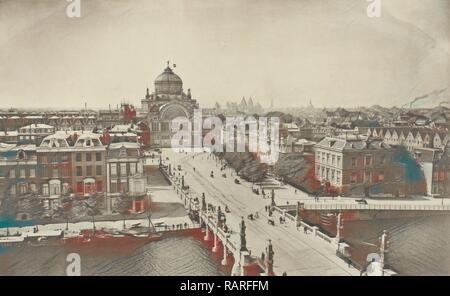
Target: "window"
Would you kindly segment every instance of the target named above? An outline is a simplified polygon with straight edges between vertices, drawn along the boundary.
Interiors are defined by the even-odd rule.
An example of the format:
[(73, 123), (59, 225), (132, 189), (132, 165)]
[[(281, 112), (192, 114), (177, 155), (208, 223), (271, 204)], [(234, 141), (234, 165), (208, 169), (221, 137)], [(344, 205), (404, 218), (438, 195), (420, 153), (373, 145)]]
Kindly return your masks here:
[(77, 182), (76, 192), (79, 193), (83, 193), (84, 191), (84, 189), (83, 182)]
[(120, 166), (120, 175), (122, 176), (126, 176), (127, 174), (126, 167), (126, 163), (121, 163)]
[(130, 174), (132, 175), (136, 173), (136, 163), (130, 163)]
[(364, 181), (367, 183), (371, 183), (371, 176), (372, 176), (371, 172), (367, 172), (367, 170), (364, 175)]
[(350, 183), (353, 184), (357, 183), (357, 174), (355, 173), (353, 173), (351, 174)]
[(378, 181), (380, 182), (384, 180), (384, 174), (383, 173), (379, 173), (378, 177)]
[(43, 184), (42, 187), (42, 192), (44, 196), (48, 196), (49, 194), (49, 185), (47, 184)]
[(92, 160), (92, 156), (91, 153), (86, 153), (86, 161), (91, 161)]
[(337, 166), (339, 166), (340, 168), (341, 164), (341, 157), (339, 156), (337, 156)]
[(35, 173), (35, 169), (34, 168), (30, 168), (29, 172), (30, 176), (30, 178), (32, 178), (36, 176)]
[(117, 186), (117, 182), (116, 180), (112, 180), (111, 183), (111, 189), (110, 189), (112, 193), (116, 193), (118, 191), (117, 188), (118, 190)]
[(82, 160), (82, 154), (80, 153), (76, 153), (76, 160), (77, 162), (81, 162)]
[(127, 180), (126, 182), (126, 180), (122, 180), (121, 183), (121, 192), (128, 192)]
[(87, 166), (86, 169), (86, 176), (92, 176), (92, 166)]
[(351, 159), (351, 165), (352, 167), (356, 167), (356, 159), (357, 158), (353, 157)]
[(102, 159), (102, 154), (99, 152), (97, 152), (96, 155), (96, 161), (101, 161)]
[(18, 153), (17, 158), (21, 160), (26, 158), (25, 152), (22, 150), (21, 149)]
[(335, 163), (335, 157), (336, 159), (335, 155), (332, 155), (332, 164), (334, 167)]
[(138, 172), (139, 173), (143, 173), (143, 163), (142, 162), (138, 162), (138, 168), (137, 166)]
[(25, 169), (20, 169), (20, 178), (26, 178), (26, 176)]
[(111, 166), (111, 175), (117, 175), (117, 167), (116, 163), (112, 163)]
[(444, 181), (445, 179), (445, 171), (441, 170), (440, 172), (439, 170), (439, 181)]
[(340, 184), (341, 180), (341, 172), (339, 171), (337, 171), (336, 182), (338, 184)]
[(76, 175), (78, 176), (82, 176), (82, 167), (81, 166), (77, 166), (76, 169)]
[(169, 123), (167, 122), (162, 122), (161, 125), (161, 131), (169, 131)]
[(53, 178), (57, 178), (58, 176), (58, 168), (53, 168), (52, 171), (52, 176)]
[(11, 169), (9, 172), (9, 177), (11, 178), (15, 178), (16, 176), (15, 169)]
[(102, 192), (103, 190), (103, 182), (101, 180), (97, 180), (99, 181), (96, 181), (96, 188), (97, 192)]
[(97, 165), (96, 168), (96, 175), (102, 175), (102, 166), (101, 165)]
[(371, 166), (372, 164), (372, 156), (370, 155), (366, 155), (365, 158), (365, 166)]

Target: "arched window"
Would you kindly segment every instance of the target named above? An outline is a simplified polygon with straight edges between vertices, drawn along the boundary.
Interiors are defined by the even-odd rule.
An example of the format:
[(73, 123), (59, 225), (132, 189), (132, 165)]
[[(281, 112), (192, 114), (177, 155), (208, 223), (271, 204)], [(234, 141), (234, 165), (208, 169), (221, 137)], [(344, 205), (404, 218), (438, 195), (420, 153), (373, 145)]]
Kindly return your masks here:
[(17, 159), (21, 160), (26, 159), (26, 155), (24, 151), (23, 150), (19, 150), (17, 154)]

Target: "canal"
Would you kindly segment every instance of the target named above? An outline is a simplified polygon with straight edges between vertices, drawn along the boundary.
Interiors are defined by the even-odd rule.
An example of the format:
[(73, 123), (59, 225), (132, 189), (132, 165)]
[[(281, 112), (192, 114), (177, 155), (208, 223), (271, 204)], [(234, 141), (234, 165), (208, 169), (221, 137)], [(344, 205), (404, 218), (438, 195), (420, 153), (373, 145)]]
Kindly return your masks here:
[(388, 237), (390, 242), (386, 256), (386, 263), (401, 275), (450, 275), (450, 259), (448, 255), (450, 252), (450, 216), (432, 216), (426, 217), (364, 221), (344, 222), (344, 238), (352, 245), (352, 257), (362, 263), (368, 254), (376, 251), (379, 244), (379, 238), (384, 230), (388, 231)]
[(81, 258), (81, 274), (88, 276), (102, 275), (107, 276), (127, 275), (132, 276), (162, 276), (166, 275), (177, 276), (213, 276), (224, 275), (218, 263), (212, 260), (210, 251), (203, 246), (202, 242), (192, 237), (186, 236), (172, 236), (159, 241), (151, 242), (134, 250), (123, 251), (114, 248), (97, 250), (91, 248), (69, 249), (63, 246), (45, 246), (37, 247), (25, 246), (3, 250), (0, 254), (0, 275), (42, 275), (57, 276), (66, 275), (66, 268), (68, 264), (66, 260), (68, 253), (77, 252)]

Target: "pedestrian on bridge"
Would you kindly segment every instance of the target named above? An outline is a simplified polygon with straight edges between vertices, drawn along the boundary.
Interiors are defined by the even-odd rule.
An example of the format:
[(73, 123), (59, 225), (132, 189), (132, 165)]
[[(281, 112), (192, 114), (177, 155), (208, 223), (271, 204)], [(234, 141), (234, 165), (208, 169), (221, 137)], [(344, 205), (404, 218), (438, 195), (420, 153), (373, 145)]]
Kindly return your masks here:
[(304, 226), (304, 234), (308, 234), (308, 230), (306, 226)]

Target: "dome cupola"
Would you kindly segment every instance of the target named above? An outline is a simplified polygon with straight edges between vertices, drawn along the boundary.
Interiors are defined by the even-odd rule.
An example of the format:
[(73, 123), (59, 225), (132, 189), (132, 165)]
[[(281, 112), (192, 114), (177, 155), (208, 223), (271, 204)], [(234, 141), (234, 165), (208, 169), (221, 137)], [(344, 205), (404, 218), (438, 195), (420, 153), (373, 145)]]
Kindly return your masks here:
[(155, 83), (155, 91), (157, 95), (181, 95), (183, 90), (182, 85), (183, 84), (181, 79), (178, 75), (173, 72), (172, 67), (171, 69), (167, 61), (167, 66), (164, 71), (164, 72), (159, 75), (155, 80), (154, 85)]

